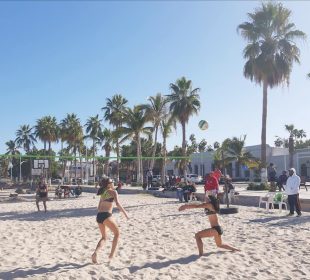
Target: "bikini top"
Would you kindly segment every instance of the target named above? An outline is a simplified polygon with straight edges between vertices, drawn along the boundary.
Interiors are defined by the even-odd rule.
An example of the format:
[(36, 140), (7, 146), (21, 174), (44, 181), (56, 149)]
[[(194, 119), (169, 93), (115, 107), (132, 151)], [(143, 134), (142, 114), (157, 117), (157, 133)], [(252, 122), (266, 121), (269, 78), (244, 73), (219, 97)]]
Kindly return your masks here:
[(103, 201), (112, 202), (114, 201), (114, 197), (109, 194), (107, 190), (105, 190), (100, 196)]

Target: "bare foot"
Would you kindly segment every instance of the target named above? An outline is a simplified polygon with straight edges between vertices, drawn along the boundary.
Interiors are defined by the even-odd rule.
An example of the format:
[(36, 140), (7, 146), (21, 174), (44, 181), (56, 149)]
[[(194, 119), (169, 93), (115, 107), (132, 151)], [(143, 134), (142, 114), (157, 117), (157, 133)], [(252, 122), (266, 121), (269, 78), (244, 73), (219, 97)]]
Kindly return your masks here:
[(235, 249), (231, 250), (232, 252), (241, 251), (240, 249), (234, 248)]
[(92, 260), (93, 264), (97, 264), (97, 254), (95, 251), (92, 256)]
[(113, 258), (115, 256), (110, 254), (109, 256), (109, 260), (112, 260)]

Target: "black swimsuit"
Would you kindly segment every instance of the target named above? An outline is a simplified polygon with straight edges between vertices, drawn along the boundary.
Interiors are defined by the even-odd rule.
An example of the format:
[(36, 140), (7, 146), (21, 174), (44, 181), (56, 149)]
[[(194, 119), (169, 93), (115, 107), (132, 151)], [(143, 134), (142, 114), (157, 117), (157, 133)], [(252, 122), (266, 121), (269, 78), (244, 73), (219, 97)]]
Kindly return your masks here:
[(103, 223), (104, 221), (105, 220), (110, 217), (112, 216), (112, 214), (108, 212), (98, 212), (97, 215), (96, 219), (97, 223)]
[[(215, 229), (219, 235), (222, 235), (223, 234), (223, 230), (221, 226), (217, 225), (218, 226), (213, 226), (212, 229)], [(207, 215), (211, 215), (216, 214), (216, 211), (212, 211), (207, 208), (205, 208), (205, 214)]]

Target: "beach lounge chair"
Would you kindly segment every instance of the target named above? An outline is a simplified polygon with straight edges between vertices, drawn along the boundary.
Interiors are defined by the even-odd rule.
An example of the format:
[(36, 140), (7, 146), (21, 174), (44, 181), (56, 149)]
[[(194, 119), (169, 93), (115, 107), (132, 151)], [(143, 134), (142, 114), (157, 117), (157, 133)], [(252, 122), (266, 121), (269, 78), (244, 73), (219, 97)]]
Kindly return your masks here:
[(282, 207), (284, 204), (286, 211), (287, 209), (287, 203), (285, 202), (287, 198), (287, 197), (284, 193), (278, 192), (280, 193), (276, 193), (273, 200), (273, 206), (278, 204), (280, 213), (282, 211)]
[(264, 196), (259, 198), (259, 203), (258, 207), (260, 208), (261, 204), (265, 204), (265, 205), (267, 212), (269, 212), (269, 208), (271, 203), (271, 208), (274, 209), (274, 206), (273, 205), (275, 193), (273, 192), (269, 192)]

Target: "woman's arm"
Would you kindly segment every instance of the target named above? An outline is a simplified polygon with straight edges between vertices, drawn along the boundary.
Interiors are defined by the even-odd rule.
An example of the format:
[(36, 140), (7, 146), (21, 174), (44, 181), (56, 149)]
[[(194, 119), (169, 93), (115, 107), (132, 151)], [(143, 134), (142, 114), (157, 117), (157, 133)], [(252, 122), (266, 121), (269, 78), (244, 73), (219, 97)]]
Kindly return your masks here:
[(182, 211), (187, 209), (202, 208), (206, 208), (212, 211), (214, 211), (213, 205), (210, 203), (203, 203), (199, 204), (189, 204), (181, 205), (183, 206), (179, 207), (179, 211)]
[(127, 219), (129, 219), (128, 215), (126, 211), (120, 203), (118, 197), (118, 193), (115, 191), (113, 191), (113, 196), (115, 200), (116, 205), (119, 209), (124, 215)]

